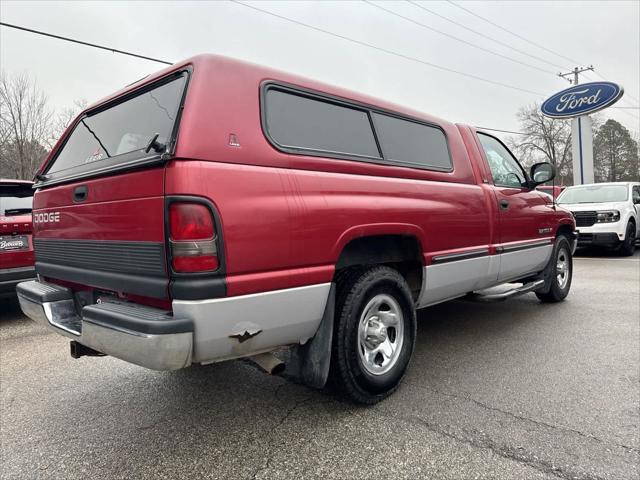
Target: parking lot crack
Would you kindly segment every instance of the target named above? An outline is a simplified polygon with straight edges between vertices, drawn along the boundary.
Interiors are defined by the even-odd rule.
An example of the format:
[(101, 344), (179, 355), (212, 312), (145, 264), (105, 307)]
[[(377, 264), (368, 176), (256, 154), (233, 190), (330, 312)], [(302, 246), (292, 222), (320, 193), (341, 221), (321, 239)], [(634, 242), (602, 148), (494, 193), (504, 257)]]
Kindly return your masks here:
[(433, 423), (415, 416), (399, 417), (412, 424), (418, 424), (432, 432), (446, 437), (458, 442), (461, 442), (476, 448), (486, 449), (501, 457), (518, 462), (543, 473), (552, 475), (563, 480), (605, 480), (605, 478), (598, 475), (593, 475), (589, 474), (583, 475), (579, 473), (567, 470), (543, 460), (532, 454), (529, 454), (520, 448), (516, 449), (503, 445), (499, 445), (493, 440), (484, 435), (481, 437), (474, 436), (469, 438), (453, 433), (441, 425)]
[(473, 402), (473, 403), (483, 408), (504, 414), (516, 419), (533, 423), (537, 425), (549, 428), (571, 432), (583, 437), (594, 440), (600, 443), (618, 447), (631, 452), (640, 453), (639, 449), (626, 445), (608, 441), (592, 434), (575, 429), (567, 426), (548, 423), (540, 420), (537, 420), (510, 412), (499, 408), (488, 405), (471, 398), (468, 399)]
[(560, 430), (573, 433), (578, 435), (598, 442), (604, 444), (617, 447), (633, 453), (640, 453), (640, 449), (630, 446), (606, 440), (589, 433), (578, 430), (567, 426), (554, 424), (520, 415), (497, 407), (492, 406), (477, 400), (468, 395), (458, 395), (444, 392), (433, 389), (429, 389), (439, 395), (466, 401), (471, 402), (482, 408), (509, 416), (517, 420), (532, 423), (539, 426), (556, 430)]
[[(309, 403), (313, 399), (313, 395), (310, 395), (303, 399), (295, 401), (291, 407), (287, 409), (285, 413), (271, 430), (265, 438), (270, 439), (275, 436), (277, 431), (294, 413), (297, 409), (304, 405)], [(256, 480), (261, 473), (269, 470), (273, 457), (271, 448), (268, 448), (266, 454), (266, 459), (262, 465), (256, 469), (250, 478), (252, 480)], [(284, 383), (275, 388), (274, 395), (277, 400), (282, 400), (279, 396), (282, 388), (288, 384)], [(271, 442), (267, 443), (271, 445)]]

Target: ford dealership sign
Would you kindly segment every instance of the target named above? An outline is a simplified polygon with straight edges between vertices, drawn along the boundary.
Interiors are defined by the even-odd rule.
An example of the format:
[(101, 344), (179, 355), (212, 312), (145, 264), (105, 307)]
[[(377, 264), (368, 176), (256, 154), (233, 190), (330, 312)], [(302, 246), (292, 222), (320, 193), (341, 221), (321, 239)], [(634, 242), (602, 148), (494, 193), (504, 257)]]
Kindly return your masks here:
[(623, 88), (615, 83), (609, 82), (593, 82), (589, 83), (579, 84), (557, 93), (546, 100), (541, 107), (542, 113), (546, 116), (554, 118), (569, 118), (589, 114), (607, 107), (613, 104), (623, 96)]

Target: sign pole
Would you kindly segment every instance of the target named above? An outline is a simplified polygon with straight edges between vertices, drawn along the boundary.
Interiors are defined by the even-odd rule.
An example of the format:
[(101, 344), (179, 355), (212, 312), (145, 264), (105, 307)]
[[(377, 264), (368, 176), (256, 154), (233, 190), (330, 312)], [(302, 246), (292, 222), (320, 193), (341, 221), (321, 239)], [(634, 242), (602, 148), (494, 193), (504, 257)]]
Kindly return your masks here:
[(593, 137), (592, 120), (590, 116), (586, 115), (575, 118), (572, 118), (572, 147), (573, 169), (573, 185), (587, 184), (595, 182), (594, 172), (593, 149)]
[[(572, 148), (573, 170), (573, 184), (576, 185), (595, 183), (594, 171), (593, 152), (593, 131), (592, 127), (593, 123), (590, 116), (586, 115), (572, 118)], [(563, 78), (572, 74), (574, 77), (573, 82), (569, 80), (575, 87), (579, 82), (579, 74), (589, 70), (593, 71), (593, 65), (586, 68), (575, 67), (573, 71), (565, 73), (560, 73), (559, 76)]]

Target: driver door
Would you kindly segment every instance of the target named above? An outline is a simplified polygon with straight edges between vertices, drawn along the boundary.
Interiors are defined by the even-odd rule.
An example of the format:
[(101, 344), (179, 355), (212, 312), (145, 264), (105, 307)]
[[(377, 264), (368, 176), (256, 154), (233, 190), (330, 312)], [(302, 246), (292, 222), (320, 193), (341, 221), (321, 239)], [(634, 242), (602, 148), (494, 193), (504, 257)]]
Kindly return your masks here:
[(499, 280), (504, 281), (514, 280), (527, 274), (537, 272), (543, 268), (551, 254), (553, 236), (550, 219), (550, 206), (541, 193), (527, 187), (527, 177), (523, 168), (503, 143), (495, 137), (477, 132), (486, 162), (492, 177), (494, 197), (497, 203), (499, 242), (496, 253), (500, 255)]

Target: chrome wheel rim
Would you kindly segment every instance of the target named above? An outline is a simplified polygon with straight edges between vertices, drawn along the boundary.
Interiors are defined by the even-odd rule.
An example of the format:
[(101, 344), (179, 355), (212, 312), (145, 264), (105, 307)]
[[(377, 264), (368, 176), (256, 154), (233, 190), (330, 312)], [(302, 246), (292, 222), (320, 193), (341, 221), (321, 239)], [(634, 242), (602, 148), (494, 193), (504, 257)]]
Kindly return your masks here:
[(367, 372), (373, 375), (382, 375), (388, 372), (397, 362), (403, 347), (404, 333), (404, 320), (402, 310), (398, 303), (392, 296), (385, 294), (380, 294), (373, 297), (366, 305), (360, 318), (358, 329), (358, 350), (362, 365)]
[(560, 289), (564, 289), (566, 286), (569, 279), (570, 273), (569, 257), (567, 252), (563, 247), (558, 253), (557, 257), (556, 268), (557, 282)]

